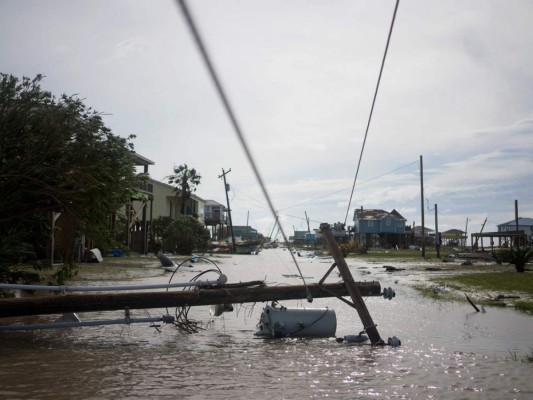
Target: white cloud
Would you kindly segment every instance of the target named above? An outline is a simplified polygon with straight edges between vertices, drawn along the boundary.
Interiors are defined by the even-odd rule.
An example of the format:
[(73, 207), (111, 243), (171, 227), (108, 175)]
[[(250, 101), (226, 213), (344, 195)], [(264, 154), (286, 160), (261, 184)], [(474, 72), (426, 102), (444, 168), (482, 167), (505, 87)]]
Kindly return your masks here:
[[(420, 221), (419, 154), (424, 156), (425, 193), (431, 207), (438, 202), (443, 227), (463, 228), (465, 218), (471, 218), (471, 229), (479, 229), (485, 217), (489, 215), (488, 229), (513, 218), (513, 200), (518, 198), (522, 215), (533, 217), (531, 150), (533, 146), (533, 52), (532, 3), (527, 0), (448, 2), (414, 0), (401, 2), (351, 207), (397, 209), (410, 221)], [(293, 216), (281, 216), (289, 228), (305, 224), (306, 211), (316, 228), (318, 221), (334, 222), (344, 219), (394, 5), (388, 2), (236, 1), (190, 2), (193, 12), (275, 206)], [(153, 177), (161, 179), (172, 171), (173, 165), (185, 163), (196, 168), (204, 178), (197, 195), (225, 203), (220, 169), (232, 169), (228, 181), (242, 192), (234, 191), (233, 207), (237, 224), (244, 224), (248, 211), (265, 234), (272, 222), (263, 197), (175, 2), (160, 2), (157, 7), (145, 1), (56, 1), (54, 8), (43, 2), (0, 2), (1, 49), (0, 70), (20, 76), (42, 73), (48, 77), (42, 85), (55, 93), (78, 93), (93, 108), (112, 114), (104, 118), (114, 132), (123, 136), (136, 133), (136, 151), (157, 162), (151, 169)], [(412, 161), (416, 163), (397, 171), (389, 172)]]

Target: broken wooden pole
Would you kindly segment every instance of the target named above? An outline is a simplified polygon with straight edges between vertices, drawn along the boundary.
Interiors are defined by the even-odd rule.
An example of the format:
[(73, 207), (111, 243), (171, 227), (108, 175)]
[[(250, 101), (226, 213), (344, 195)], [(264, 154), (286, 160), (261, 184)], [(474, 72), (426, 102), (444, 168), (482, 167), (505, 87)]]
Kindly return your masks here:
[(368, 335), (372, 345), (384, 345), (384, 342), (381, 338), (363, 299), (361, 291), (358, 288), (349, 270), (345, 260), (330, 229), (329, 224), (325, 223), (320, 225), (321, 232), (326, 240), (332, 256), (334, 259), (347, 290), (351, 297), (355, 307), (363, 324), (364, 329)]
[(476, 311), (477, 312), (481, 311), (479, 309), (470, 298), (466, 293), (464, 293), (466, 297), (466, 298), (468, 301), (473, 307)]
[[(120, 310), (127, 308), (132, 309), (143, 309), (173, 307), (198, 306), (221, 304), (231, 304), (299, 299), (305, 299), (307, 295), (306, 286), (300, 285), (270, 287), (266, 286), (246, 287), (235, 287), (230, 284), (223, 286), (218, 286), (211, 288), (190, 290), (129, 293), (68, 294), (64, 295), (27, 297), (0, 300), (0, 318), (34, 315), (57, 314), (73, 312), (86, 312)], [(342, 283), (333, 283), (320, 285), (314, 284), (306, 285), (314, 298), (349, 296), (346, 286)], [(366, 296), (380, 296), (381, 290), (379, 282), (358, 282), (357, 285), (361, 293)]]

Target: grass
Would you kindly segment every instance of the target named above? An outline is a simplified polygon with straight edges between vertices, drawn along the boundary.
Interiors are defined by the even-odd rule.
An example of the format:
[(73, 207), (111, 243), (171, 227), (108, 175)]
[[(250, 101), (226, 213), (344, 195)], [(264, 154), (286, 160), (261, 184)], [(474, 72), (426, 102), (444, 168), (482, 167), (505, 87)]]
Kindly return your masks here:
[[(435, 250), (426, 248), (426, 255), (424, 259), (419, 250), (372, 249), (366, 254), (349, 256), (350, 259), (359, 260), (373, 263), (378, 262), (400, 262), (413, 265), (408, 269), (425, 273), (429, 263), (434, 269), (429, 278), (430, 284), (417, 284), (413, 287), (423, 295), (434, 299), (467, 301), (464, 295), (465, 292), (479, 304), (496, 307), (505, 307), (512, 306), (518, 310), (533, 314), (533, 272), (526, 269), (526, 273), (517, 273), (513, 265), (502, 265), (492, 262), (474, 261), (473, 265), (460, 265), (456, 263), (445, 262), (444, 256), (455, 251), (451, 249), (441, 249), (440, 256), (438, 259)], [(441, 290), (444, 285), (448, 291)]]
[(503, 307), (512, 306), (516, 309), (525, 312), (533, 314), (533, 274), (529, 273), (520, 273), (507, 271), (503, 272), (494, 272), (491, 267), (491, 271), (484, 272), (477, 269), (480, 272), (472, 272), (462, 273), (451, 276), (433, 278), (431, 281), (439, 285), (444, 286), (453, 292), (447, 296), (443, 296), (439, 293), (429, 288), (416, 287), (423, 295), (434, 298), (445, 298), (456, 299), (463, 296), (463, 292), (467, 292), (471, 297), (475, 297), (477, 303), (489, 306), (498, 307)]
[[(350, 254), (347, 256), (350, 258), (361, 259), (366, 261), (377, 260), (383, 261), (388, 259), (395, 260), (422, 260), (420, 261), (426, 260), (421, 256), (421, 251), (417, 250), (409, 250), (403, 249), (398, 251), (394, 249), (384, 250), (386, 249), (370, 249), (367, 253), (358, 255)], [(436, 258), (436, 253), (430, 253), (426, 252), (426, 258)]]
[[(411, 271), (429, 275), (430, 284), (413, 286), (425, 296), (443, 300), (457, 300), (466, 301), (464, 291), (479, 304), (497, 307), (506, 307), (510, 305), (521, 311), (533, 314), (533, 272), (517, 273), (513, 265), (499, 265), (495, 263), (476, 263), (466, 266), (455, 263), (448, 263), (436, 257), (436, 252), (426, 249), (426, 257), (422, 258), (420, 250), (371, 249), (367, 254), (357, 255), (351, 254), (348, 259), (373, 263), (386, 262), (405, 263)], [(127, 256), (114, 258), (106, 257), (103, 263), (95, 264), (79, 264), (79, 274), (68, 283), (72, 284), (82, 281), (100, 280), (117, 281), (132, 279), (141, 279), (161, 272), (157, 260), (144, 257)], [(445, 293), (437, 289), (445, 285), (452, 293)], [(441, 249), (441, 256), (447, 254), (449, 250)], [(431, 272), (427, 272), (428, 264), (435, 269)], [(46, 271), (44, 284), (47, 277), (53, 271)], [(498, 298), (497, 294), (502, 294), (505, 298)], [(509, 298), (509, 296), (518, 296), (521, 298)], [(486, 293), (491, 292), (491, 297)]]
[(517, 362), (524, 362), (533, 363), (533, 349), (530, 354), (523, 357), (519, 356), (517, 352), (509, 350), (508, 350), (510, 357), (511, 360)]
[(485, 273), (473, 273), (463, 274), (447, 277), (439, 278), (439, 281), (451, 285), (456, 284), (478, 288), (482, 290), (493, 291), (516, 292), (526, 293), (533, 296), (533, 274), (526, 273), (506, 272), (487, 272)]

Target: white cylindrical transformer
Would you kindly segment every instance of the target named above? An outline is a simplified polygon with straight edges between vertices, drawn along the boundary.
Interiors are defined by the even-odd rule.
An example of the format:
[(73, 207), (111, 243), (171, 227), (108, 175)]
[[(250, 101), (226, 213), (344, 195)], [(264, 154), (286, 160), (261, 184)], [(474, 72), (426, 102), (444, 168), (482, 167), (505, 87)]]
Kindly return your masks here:
[(262, 313), (258, 326), (257, 336), (274, 338), (285, 337), (331, 337), (335, 336), (337, 322), (334, 310), (326, 308), (288, 308), (280, 306), (266, 305)]

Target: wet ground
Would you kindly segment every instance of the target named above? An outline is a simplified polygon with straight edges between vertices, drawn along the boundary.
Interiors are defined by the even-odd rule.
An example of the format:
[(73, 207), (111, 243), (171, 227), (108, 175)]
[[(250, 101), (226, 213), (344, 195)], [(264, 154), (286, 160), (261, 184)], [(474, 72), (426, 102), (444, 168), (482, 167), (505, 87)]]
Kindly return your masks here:
[[(88, 399), (185, 398), (189, 399), (320, 398), (351, 399), (356, 398), (533, 399), (532, 364), (524, 361), (533, 349), (533, 317), (513, 310), (487, 307), (486, 313), (476, 313), (469, 304), (462, 302), (444, 302), (425, 298), (410, 287), (410, 282), (421, 278), (419, 273), (404, 271), (386, 273), (382, 263), (357, 262), (349, 259), (348, 264), (356, 280), (378, 280), (382, 287), (393, 287), (397, 296), (391, 301), (378, 297), (366, 298), (366, 304), (382, 337), (398, 336), (403, 344), (399, 347), (372, 348), (367, 344), (359, 345), (339, 343), (334, 338), (318, 339), (260, 339), (254, 336), (263, 304), (236, 305), (234, 311), (215, 318), (210, 316), (208, 307), (192, 308), (189, 317), (201, 322), (204, 328), (197, 334), (184, 334), (171, 325), (163, 325), (158, 330), (146, 324), (91, 327), (49, 331), (1, 332), (0, 363), (0, 399)], [(222, 256), (215, 259), (231, 282), (264, 279), (270, 285), (300, 284), (301, 280), (287, 252), (277, 248), (249, 256)], [(282, 302), (289, 307), (328, 307), (336, 311), (337, 321), (336, 338), (357, 333), (362, 328), (357, 312), (336, 298), (324, 298), (308, 303), (304, 300)], [(163, 271), (155, 259), (153, 263), (130, 266), (99, 266), (118, 283), (160, 283), (168, 281), (170, 273)], [(299, 258), (300, 269), (308, 282), (316, 284), (333, 262), (329, 258)], [(123, 311), (80, 314), (82, 320), (121, 317)], [(174, 278), (187, 281), (206, 267), (199, 262)], [(102, 272), (97, 265), (89, 265), (95, 275), (80, 275), (80, 282), (85, 284)], [(165, 309), (135, 311), (133, 316), (158, 315), (165, 313)], [(332, 273), (331, 281), (339, 279)]]

